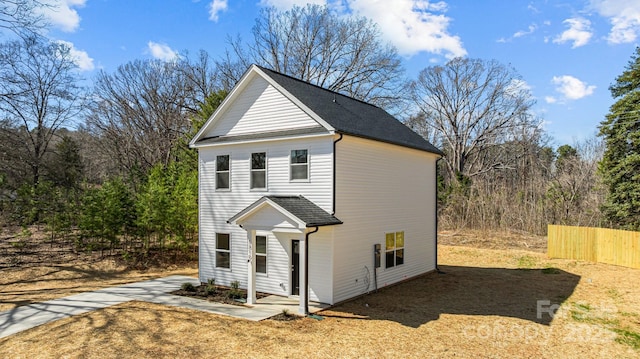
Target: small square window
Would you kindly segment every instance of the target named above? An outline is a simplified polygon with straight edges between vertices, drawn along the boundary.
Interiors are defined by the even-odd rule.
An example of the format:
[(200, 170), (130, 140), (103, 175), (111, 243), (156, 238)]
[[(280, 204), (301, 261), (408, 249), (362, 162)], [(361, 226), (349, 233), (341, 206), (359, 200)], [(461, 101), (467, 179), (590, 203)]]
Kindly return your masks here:
[(404, 264), (404, 231), (397, 231), (399, 232), (386, 233), (385, 238), (386, 245), (385, 252), (385, 267), (390, 268)]

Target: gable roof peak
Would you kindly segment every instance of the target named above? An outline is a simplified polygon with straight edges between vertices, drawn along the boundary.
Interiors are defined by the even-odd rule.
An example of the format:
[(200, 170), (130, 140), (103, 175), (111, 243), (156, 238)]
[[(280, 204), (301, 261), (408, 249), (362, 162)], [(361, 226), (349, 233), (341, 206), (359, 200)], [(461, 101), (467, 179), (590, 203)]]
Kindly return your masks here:
[(315, 88), (320, 91), (327, 92), (333, 94), (332, 103), (338, 103), (337, 96), (347, 99), (351, 101), (356, 101), (368, 106), (374, 107), (384, 111), (383, 109), (376, 105), (348, 95), (326, 88), (310, 82), (305, 81), (299, 78), (283, 73), (261, 66), (256, 64), (252, 64), (252, 68), (254, 66), (267, 73), (267, 75), (270, 73), (276, 74), (283, 77), (289, 78), (289, 79), (306, 85), (307, 86)]
[(255, 69), (262, 75), (267, 77), (308, 109), (316, 116), (333, 128), (336, 132), (393, 144), (428, 152), (443, 156), (441, 151), (380, 107), (319, 86), (273, 70), (253, 64), (251, 69)]

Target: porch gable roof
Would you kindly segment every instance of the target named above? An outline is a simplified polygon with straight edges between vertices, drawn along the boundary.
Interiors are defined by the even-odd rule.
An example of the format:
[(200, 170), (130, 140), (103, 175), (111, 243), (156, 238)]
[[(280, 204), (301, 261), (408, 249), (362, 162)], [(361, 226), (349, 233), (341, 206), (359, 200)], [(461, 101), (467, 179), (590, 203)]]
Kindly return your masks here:
[(264, 196), (232, 217), (227, 222), (233, 224), (238, 224), (256, 213), (265, 205), (267, 205), (281, 213), (285, 216), (293, 219), (298, 223), (299, 227), (304, 228), (342, 224), (343, 222), (334, 216), (324, 210), (311, 201), (302, 196)]

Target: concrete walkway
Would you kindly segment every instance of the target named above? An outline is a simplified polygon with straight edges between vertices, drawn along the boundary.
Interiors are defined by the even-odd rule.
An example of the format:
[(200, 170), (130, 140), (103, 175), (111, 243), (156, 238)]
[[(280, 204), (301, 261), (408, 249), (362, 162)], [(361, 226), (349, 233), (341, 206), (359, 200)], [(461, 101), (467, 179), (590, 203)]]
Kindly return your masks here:
[[(159, 304), (186, 308), (255, 321), (259, 321), (281, 313), (285, 309), (292, 313), (297, 313), (298, 307), (298, 300), (279, 296), (269, 296), (258, 300), (257, 304), (253, 306), (240, 306), (218, 303), (192, 298), (173, 295), (168, 293), (180, 288), (183, 283), (189, 282), (195, 285), (200, 284), (197, 278), (176, 275), (168, 277), (101, 289), (94, 291), (14, 308), (0, 313), (0, 338), (4, 337), (47, 323), (72, 316), (134, 300), (143, 301)], [(325, 306), (309, 302), (310, 312), (316, 312), (325, 308)]]

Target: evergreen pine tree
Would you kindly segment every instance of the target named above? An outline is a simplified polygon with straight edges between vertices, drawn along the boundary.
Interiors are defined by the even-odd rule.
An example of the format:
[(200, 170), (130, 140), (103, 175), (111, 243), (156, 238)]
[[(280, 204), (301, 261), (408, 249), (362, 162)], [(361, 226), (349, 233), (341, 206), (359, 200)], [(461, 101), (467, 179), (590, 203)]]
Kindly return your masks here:
[(599, 170), (608, 189), (608, 194), (603, 209), (608, 218), (614, 223), (624, 228), (634, 230), (640, 229), (640, 47), (637, 47), (634, 55), (624, 71), (609, 88), (616, 102), (611, 106), (609, 113), (599, 127), (600, 131), (599, 135), (603, 137), (606, 146), (603, 158), (599, 165)]

